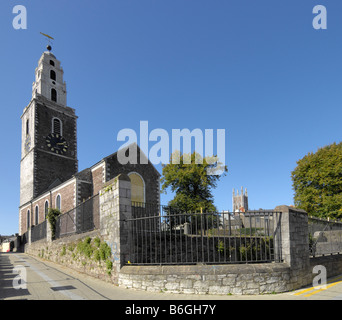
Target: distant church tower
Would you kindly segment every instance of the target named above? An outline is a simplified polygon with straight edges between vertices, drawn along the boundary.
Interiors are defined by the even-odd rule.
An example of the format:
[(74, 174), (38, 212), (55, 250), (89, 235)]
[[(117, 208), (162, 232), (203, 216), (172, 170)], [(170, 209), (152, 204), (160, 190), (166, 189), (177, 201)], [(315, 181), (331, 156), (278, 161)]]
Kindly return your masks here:
[(243, 187), (241, 187), (241, 195), (237, 189), (237, 194), (235, 194), (235, 190), (233, 188), (233, 212), (240, 211), (242, 211), (243, 212), (248, 210), (248, 200), (247, 189), (245, 189), (245, 193), (243, 193)]
[(51, 47), (48, 45), (48, 51), (44, 52), (41, 57), (35, 70), (35, 80), (32, 87), (32, 98), (28, 106), (24, 109), (21, 117), (22, 125), (21, 148), (20, 183), (20, 207), (45, 191), (65, 181), (78, 171), (77, 148), (77, 117), (74, 109), (66, 106), (67, 101), (66, 84), (63, 80), (63, 70), (61, 67), (60, 62), (51, 52)]

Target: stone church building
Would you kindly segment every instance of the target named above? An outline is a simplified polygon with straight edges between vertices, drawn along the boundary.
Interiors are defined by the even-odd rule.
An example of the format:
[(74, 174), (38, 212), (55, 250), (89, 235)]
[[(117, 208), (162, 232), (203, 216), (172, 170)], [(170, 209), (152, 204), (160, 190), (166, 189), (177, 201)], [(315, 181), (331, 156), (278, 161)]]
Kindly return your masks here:
[[(63, 78), (63, 71), (60, 61), (51, 53), (51, 47), (48, 47), (48, 51), (44, 52), (39, 60), (32, 89), (32, 99), (21, 115), (22, 126), (21, 147), (20, 179), (19, 235), (21, 235), (27, 231), (30, 226), (39, 224), (45, 220), (49, 208), (57, 208), (63, 213), (72, 209), (87, 199), (97, 194), (105, 182), (110, 180), (121, 173), (125, 173), (131, 178), (131, 200), (135, 202), (159, 204), (160, 200), (160, 174), (151, 163), (145, 164), (120, 164), (116, 152), (104, 158), (89, 168), (78, 172), (77, 144), (77, 119), (76, 110), (67, 106), (67, 97), (66, 84)], [(137, 159), (140, 159), (140, 148), (136, 146), (138, 154)]]
[(235, 189), (233, 189), (232, 203), (233, 205), (232, 211), (233, 213), (238, 212), (245, 212), (249, 210), (248, 205), (248, 199), (247, 188), (246, 188), (244, 193), (243, 188), (242, 186), (241, 188), (241, 192), (239, 195), (239, 191), (237, 188), (237, 192), (235, 195)]

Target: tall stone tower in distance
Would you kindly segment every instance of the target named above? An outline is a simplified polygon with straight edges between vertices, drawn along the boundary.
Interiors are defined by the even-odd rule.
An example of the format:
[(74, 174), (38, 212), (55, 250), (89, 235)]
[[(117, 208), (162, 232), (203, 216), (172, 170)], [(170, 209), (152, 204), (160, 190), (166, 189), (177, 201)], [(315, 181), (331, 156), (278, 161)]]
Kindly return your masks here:
[(247, 187), (245, 190), (245, 194), (243, 191), (243, 187), (241, 187), (241, 192), (239, 195), (239, 190), (237, 190), (237, 194), (235, 194), (235, 189), (233, 189), (233, 198), (232, 196), (233, 202), (233, 212), (240, 212), (238, 211), (244, 212), (248, 210), (248, 200)]

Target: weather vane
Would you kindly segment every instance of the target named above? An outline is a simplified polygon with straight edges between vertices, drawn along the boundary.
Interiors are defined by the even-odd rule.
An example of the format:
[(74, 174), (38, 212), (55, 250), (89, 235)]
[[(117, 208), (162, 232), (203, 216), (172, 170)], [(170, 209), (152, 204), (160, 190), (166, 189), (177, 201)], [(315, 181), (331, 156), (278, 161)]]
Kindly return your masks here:
[(50, 51), (52, 50), (51, 43), (53, 39), (54, 41), (54, 38), (48, 35), (41, 32), (39, 33), (41, 34), (47, 38), (48, 40), (47, 50), (48, 49)]

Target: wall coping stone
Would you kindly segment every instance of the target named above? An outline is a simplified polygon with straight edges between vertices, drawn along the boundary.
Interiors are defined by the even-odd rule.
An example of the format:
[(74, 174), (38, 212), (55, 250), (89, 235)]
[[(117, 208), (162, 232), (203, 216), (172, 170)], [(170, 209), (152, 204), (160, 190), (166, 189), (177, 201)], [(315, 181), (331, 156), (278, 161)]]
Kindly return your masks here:
[(120, 180), (121, 181), (129, 181), (130, 183), (130, 179), (128, 175), (123, 173), (121, 174), (120, 174), (112, 179), (106, 182), (102, 185), (102, 189)]
[(291, 211), (295, 211), (296, 213), (301, 214), (308, 215), (306, 211), (302, 209), (296, 207), (286, 205), (282, 205), (278, 206), (273, 210), (277, 212), (282, 212), (287, 210), (283, 210), (286, 209), (287, 209)]
[(290, 268), (288, 264), (284, 263), (265, 263), (261, 264), (241, 264), (219, 265), (206, 265), (178, 266), (123, 266), (120, 271), (120, 273), (125, 274), (129, 274), (136, 275), (134, 274), (146, 275), (150, 274), (173, 275), (185, 275), (202, 274), (206, 275), (229, 274), (244, 274), (261, 273), (284, 272), (290, 272)]

